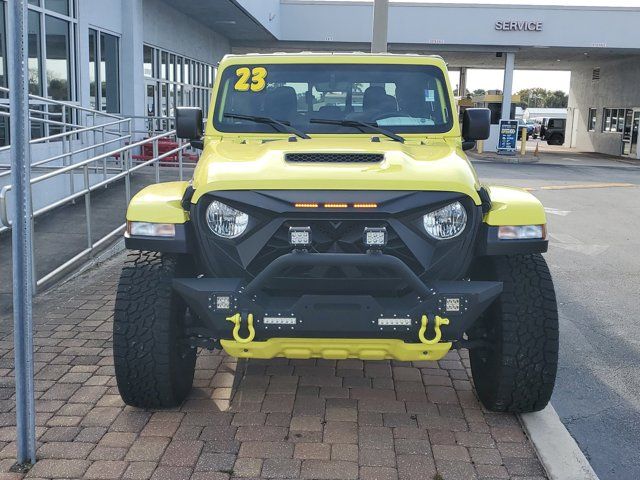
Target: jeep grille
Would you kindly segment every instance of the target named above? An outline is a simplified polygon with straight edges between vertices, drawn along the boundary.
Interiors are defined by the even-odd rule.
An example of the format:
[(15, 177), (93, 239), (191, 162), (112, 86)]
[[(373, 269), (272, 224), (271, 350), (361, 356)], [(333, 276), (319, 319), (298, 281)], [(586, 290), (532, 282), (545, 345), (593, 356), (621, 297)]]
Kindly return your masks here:
[(302, 163), (380, 163), (384, 158), (384, 154), (362, 153), (289, 153), (284, 155), (287, 162)]

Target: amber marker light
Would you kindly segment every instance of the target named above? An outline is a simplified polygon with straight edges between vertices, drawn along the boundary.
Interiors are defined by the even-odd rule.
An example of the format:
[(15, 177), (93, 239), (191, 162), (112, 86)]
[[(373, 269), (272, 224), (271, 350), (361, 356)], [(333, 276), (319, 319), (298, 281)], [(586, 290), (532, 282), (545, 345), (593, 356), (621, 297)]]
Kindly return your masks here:
[(356, 203), (352, 205), (354, 208), (369, 209), (373, 209), (378, 208), (378, 205), (375, 203)]
[(324, 208), (346, 208), (349, 206), (345, 203), (325, 203), (324, 206)]
[(320, 204), (316, 203), (296, 203), (294, 204), (295, 208), (318, 208)]

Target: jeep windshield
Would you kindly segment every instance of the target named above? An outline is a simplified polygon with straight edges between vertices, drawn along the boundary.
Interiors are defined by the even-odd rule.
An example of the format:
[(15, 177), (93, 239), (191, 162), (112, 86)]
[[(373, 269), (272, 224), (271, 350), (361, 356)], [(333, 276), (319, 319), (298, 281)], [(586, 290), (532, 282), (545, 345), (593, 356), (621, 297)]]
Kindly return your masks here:
[[(213, 121), (216, 130), (222, 132), (273, 133), (273, 126), (240, 118), (246, 116), (270, 118), (306, 133), (362, 133), (356, 124), (371, 124), (393, 133), (444, 133), (451, 129), (453, 121), (447, 87), (442, 70), (436, 66), (424, 65), (331, 64), (285, 64), (237, 65), (227, 67), (221, 74)], [(334, 122), (316, 122), (324, 119)]]

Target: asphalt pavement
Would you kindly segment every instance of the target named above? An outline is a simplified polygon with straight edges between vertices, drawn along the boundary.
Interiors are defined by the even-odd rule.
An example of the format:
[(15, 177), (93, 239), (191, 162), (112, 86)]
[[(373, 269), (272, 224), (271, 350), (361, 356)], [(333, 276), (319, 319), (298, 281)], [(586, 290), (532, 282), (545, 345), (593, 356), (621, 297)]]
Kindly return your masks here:
[(546, 255), (554, 280), (559, 304), (560, 322), (560, 362), (556, 386), (552, 402), (563, 422), (589, 460), (601, 480), (631, 480), (640, 478), (640, 310), (638, 303), (640, 288), (640, 163), (618, 161), (594, 155), (578, 155), (559, 152), (551, 155), (543, 155), (540, 162), (532, 164), (513, 164), (474, 162), (482, 182), (527, 187), (543, 202), (547, 212), (550, 241), (549, 251)]

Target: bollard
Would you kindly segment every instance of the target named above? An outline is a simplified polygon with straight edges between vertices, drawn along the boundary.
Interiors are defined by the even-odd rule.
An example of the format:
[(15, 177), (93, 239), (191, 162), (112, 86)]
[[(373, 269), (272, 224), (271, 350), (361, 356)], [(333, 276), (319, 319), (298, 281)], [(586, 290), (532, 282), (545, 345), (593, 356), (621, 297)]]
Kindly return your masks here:
[(477, 153), (482, 154), (483, 152), (484, 145), (484, 141), (482, 140), (478, 140), (476, 145)]
[(520, 153), (523, 157), (526, 153), (527, 133), (527, 129), (528, 128), (524, 127), (521, 130), (521, 146)]

